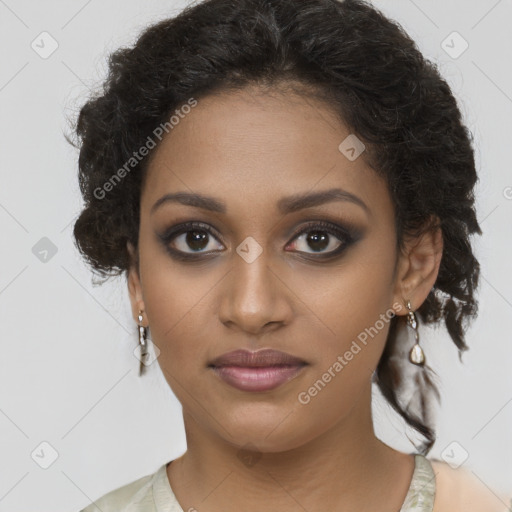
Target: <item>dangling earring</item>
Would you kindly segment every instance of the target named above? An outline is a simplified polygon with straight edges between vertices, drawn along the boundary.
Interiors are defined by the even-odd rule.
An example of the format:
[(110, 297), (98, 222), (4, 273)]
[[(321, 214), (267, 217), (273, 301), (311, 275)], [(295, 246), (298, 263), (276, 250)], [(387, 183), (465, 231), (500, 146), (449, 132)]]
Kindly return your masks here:
[(140, 361), (139, 376), (142, 376), (145, 366), (143, 362), (147, 356), (148, 352), (148, 345), (146, 335), (146, 327), (142, 326), (143, 318), (143, 311), (139, 309), (138, 317), (139, 327), (138, 325), (139, 333), (140, 357)]
[(424, 366), (425, 362), (425, 356), (423, 351), (419, 344), (418, 323), (415, 315), (411, 308), (410, 300), (408, 300), (406, 305), (409, 310), (407, 316), (407, 324), (414, 330), (415, 338), (415, 343), (410, 352), (409, 353), (409, 358), (410, 362), (416, 365), (420, 366)]

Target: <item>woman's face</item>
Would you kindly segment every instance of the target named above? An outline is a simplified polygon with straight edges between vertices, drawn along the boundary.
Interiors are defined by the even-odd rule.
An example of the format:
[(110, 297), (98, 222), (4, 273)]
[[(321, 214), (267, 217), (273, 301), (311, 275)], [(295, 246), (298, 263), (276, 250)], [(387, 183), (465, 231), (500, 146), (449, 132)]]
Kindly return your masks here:
[[(200, 99), (162, 141), (150, 165), (142, 193), (139, 242), (140, 274), (132, 267), (128, 279), (133, 310), (145, 309), (145, 324), (150, 326), (152, 341), (160, 351), (158, 361), (164, 375), (183, 407), (184, 415), (205, 431), (235, 445), (254, 444), (262, 452), (282, 451), (302, 445), (328, 431), (349, 415), (367, 388), (384, 347), (392, 312), (405, 314), (402, 295), (394, 271), (397, 260), (393, 205), (385, 184), (357, 153), (361, 149), (349, 138), (350, 133), (323, 104), (290, 94), (258, 95), (255, 89)], [(218, 356), (237, 349), (254, 351), (267, 347), (290, 354), (306, 363), (289, 380), (270, 390), (242, 390), (224, 381), (210, 365)], [(161, 200), (165, 195), (178, 193), (188, 200)], [(340, 191), (323, 200), (317, 195), (332, 190)], [(186, 223), (194, 226), (176, 229)]]

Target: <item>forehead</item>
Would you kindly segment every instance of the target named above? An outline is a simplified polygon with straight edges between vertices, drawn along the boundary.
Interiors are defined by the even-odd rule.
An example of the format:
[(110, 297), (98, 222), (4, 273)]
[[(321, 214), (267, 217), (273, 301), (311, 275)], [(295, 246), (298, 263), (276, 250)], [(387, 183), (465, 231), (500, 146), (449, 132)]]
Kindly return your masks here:
[(338, 148), (352, 134), (325, 102), (293, 93), (265, 92), (253, 86), (243, 90), (213, 95), (198, 100), (197, 105), (179, 116), (179, 120), (157, 146), (148, 169), (142, 196), (142, 209), (149, 209), (161, 195), (170, 192), (195, 192), (222, 198), (228, 205), (228, 209), (246, 208), (248, 200), (254, 205), (270, 206), (278, 201), (280, 197), (339, 186), (358, 196), (371, 207), (390, 207), (385, 184), (361, 157), (351, 160)]

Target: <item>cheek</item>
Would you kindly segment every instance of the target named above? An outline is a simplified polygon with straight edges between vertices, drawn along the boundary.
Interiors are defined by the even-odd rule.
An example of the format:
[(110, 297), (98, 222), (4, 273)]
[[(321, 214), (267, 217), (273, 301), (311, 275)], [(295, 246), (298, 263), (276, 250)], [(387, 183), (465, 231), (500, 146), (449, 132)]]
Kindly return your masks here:
[[(394, 265), (394, 254), (391, 246), (382, 238), (376, 239), (370, 237), (337, 264), (327, 270), (307, 269), (303, 267), (302, 271), (291, 274), (294, 289), (307, 306), (310, 312), (306, 315), (320, 330), (315, 338), (319, 349), (325, 354), (342, 353), (350, 347), (352, 341), (358, 339), (364, 343), (365, 339), (376, 341), (373, 346), (386, 339), (394, 292), (392, 284), (392, 277)], [(381, 319), (388, 314), (384, 325)]]
[(174, 365), (174, 361), (179, 361), (179, 366), (187, 367), (194, 358), (199, 349), (200, 331), (202, 324), (195, 321), (205, 307), (201, 302), (202, 295), (199, 288), (192, 286), (190, 282), (184, 279), (177, 272), (159, 277), (156, 271), (148, 281), (144, 299), (148, 317), (150, 323), (152, 340), (160, 348), (160, 361)]
[(351, 405), (375, 369), (384, 348), (391, 321), (394, 315), (392, 308), (393, 289), (391, 285), (394, 260), (392, 250), (384, 246), (370, 250), (361, 250), (352, 258), (344, 261), (343, 266), (330, 274), (329, 278), (304, 281), (303, 286), (309, 285), (311, 307), (316, 315), (315, 323), (320, 330), (315, 337), (315, 364), (311, 369), (311, 377), (302, 389), (304, 393), (302, 403), (312, 410), (327, 406), (330, 401), (339, 414), (340, 410)]
[(147, 316), (150, 324), (151, 338), (160, 351), (158, 362), (166, 377), (173, 376), (181, 381), (185, 378), (191, 379), (193, 374), (197, 373), (197, 367), (206, 365), (206, 345), (212, 334), (211, 325), (207, 325), (205, 318), (211, 316), (208, 293), (213, 291), (219, 280), (217, 273), (209, 271), (199, 266), (187, 266), (173, 261), (164, 251), (147, 243), (145, 251), (141, 251), (141, 279), (144, 292), (144, 300)]

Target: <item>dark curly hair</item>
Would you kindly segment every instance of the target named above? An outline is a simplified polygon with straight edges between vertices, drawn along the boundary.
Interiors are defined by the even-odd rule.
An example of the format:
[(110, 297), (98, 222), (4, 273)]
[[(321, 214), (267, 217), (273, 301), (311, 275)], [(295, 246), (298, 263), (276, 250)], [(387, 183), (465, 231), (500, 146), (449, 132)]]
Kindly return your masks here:
[[(479, 278), (479, 264), (472, 251), (469, 235), (482, 232), (476, 218), (473, 189), (477, 181), (471, 132), (463, 125), (457, 102), (435, 64), (425, 59), (402, 27), (362, 0), (208, 0), (187, 6), (179, 15), (147, 27), (132, 47), (118, 49), (109, 56), (109, 71), (101, 92), (94, 93), (82, 107), (73, 128), (75, 139), (65, 138), (79, 150), (79, 185), (85, 204), (73, 228), (77, 247), (96, 275), (106, 278), (126, 272), (130, 264), (127, 241), (137, 248), (141, 189), (150, 156), (133, 160), (138, 149), (144, 146), (177, 109), (194, 99), (218, 92), (235, 91), (253, 83), (270, 91), (278, 87), (323, 101), (366, 146), (365, 161), (386, 180), (395, 207), (397, 250), (403, 249), (405, 235), (416, 235), (440, 225), (444, 246), (437, 282), (417, 312), (423, 324), (443, 321), (460, 354), (468, 348), (464, 340), (467, 322), (477, 315), (476, 291)], [(384, 396), (405, 421), (427, 439), (420, 451), (427, 455), (435, 440), (435, 431), (426, 421), (427, 394), (439, 394), (431, 379), (421, 395), (422, 414), (412, 414), (399, 400), (400, 371), (389, 362), (396, 347), (398, 316), (392, 318), (386, 346), (373, 376)], [(121, 179), (112, 184), (114, 170), (124, 168)], [(133, 169), (126, 170), (128, 160)]]

